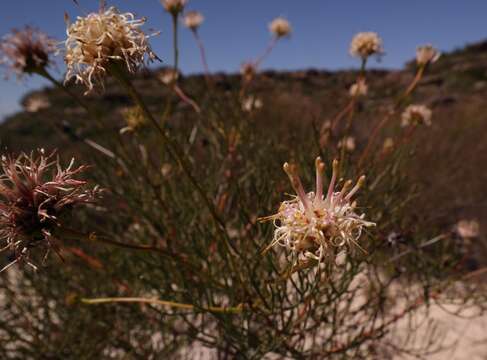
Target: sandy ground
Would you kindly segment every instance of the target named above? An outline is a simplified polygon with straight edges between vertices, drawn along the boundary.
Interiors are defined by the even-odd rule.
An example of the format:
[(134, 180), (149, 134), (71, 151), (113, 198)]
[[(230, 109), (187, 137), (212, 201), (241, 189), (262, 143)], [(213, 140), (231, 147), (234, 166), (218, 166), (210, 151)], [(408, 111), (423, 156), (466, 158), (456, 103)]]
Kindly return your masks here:
[[(430, 354), (424, 357), (417, 357), (406, 355), (396, 356), (395, 359), (402, 360), (419, 359), (438, 360), (483, 360), (487, 359), (487, 313), (479, 316), (472, 310), (468, 310), (461, 314), (465, 317), (459, 317), (451, 314), (448, 312), (455, 312), (456, 306), (445, 306), (446, 311), (442, 309), (439, 306), (435, 305), (430, 308), (430, 317), (435, 320), (437, 327), (437, 335), (442, 337), (442, 345), (445, 349), (435, 354)], [(426, 338), (426, 329), (420, 329), (415, 341), (417, 345)], [(405, 326), (405, 324), (400, 325)]]

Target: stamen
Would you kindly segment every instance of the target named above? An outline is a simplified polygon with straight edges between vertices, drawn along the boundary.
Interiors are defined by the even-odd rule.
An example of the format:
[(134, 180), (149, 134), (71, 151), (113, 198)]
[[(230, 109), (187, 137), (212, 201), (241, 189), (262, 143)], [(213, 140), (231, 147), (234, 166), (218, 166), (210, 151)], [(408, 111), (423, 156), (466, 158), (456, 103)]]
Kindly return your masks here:
[(335, 184), (338, 174), (338, 164), (339, 166), (338, 160), (335, 159), (333, 162), (332, 167), (332, 177), (330, 182), (329, 185), (326, 198), (325, 201), (330, 202), (332, 197)]
[(322, 200), (323, 192), (323, 174), (325, 169), (325, 165), (321, 159), (320, 157), (317, 157), (315, 161), (316, 173), (316, 181), (315, 202), (319, 204)]
[(284, 171), (286, 172), (289, 178), (293, 188), (301, 201), (307, 213), (311, 213), (311, 208), (306, 194), (303, 187), (300, 179), (297, 173), (296, 165), (291, 165), (286, 162), (283, 166)]
[(365, 175), (362, 175), (358, 180), (356, 185), (354, 187), (345, 198), (346, 201), (349, 201), (352, 196), (356, 193), (365, 182)]

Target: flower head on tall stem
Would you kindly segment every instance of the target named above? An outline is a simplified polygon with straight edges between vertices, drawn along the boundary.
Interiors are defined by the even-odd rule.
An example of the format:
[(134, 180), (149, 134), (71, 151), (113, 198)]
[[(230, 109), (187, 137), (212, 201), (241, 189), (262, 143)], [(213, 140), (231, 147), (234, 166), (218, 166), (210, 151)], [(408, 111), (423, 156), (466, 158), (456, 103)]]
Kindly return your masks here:
[(292, 28), (288, 20), (282, 17), (276, 17), (269, 25), (269, 30), (275, 37), (279, 39), (280, 38), (285, 37), (290, 35), (292, 31)]
[(437, 61), (441, 55), (441, 53), (430, 44), (429, 44), (417, 47), (416, 54), (416, 61), (418, 66), (423, 67), (431, 63), (433, 63)]
[(30, 259), (32, 251), (44, 251), (44, 257), (51, 250), (58, 251), (55, 242), (59, 230), (63, 228), (63, 217), (72, 210), (75, 205), (93, 203), (100, 191), (97, 187), (91, 189), (87, 187), (87, 181), (80, 179), (79, 175), (86, 170), (86, 166), (75, 167), (73, 158), (67, 168), (63, 169), (55, 153), (47, 155), (40, 149), (38, 154), (23, 154), (17, 157), (3, 156), (1, 160), (0, 187), (0, 241), (4, 242), (2, 250), (11, 250), (15, 256), (15, 260), (10, 265), (17, 262), (24, 262), (34, 267)]
[(373, 55), (379, 55), (383, 54), (383, 49), (382, 40), (377, 33), (373, 32), (360, 32), (353, 37), (350, 47), (350, 53), (352, 56), (361, 58), (364, 61), (369, 57)]
[(148, 36), (139, 28), (145, 23), (145, 19), (136, 19), (132, 13), (120, 13), (115, 7), (111, 7), (106, 10), (101, 9), (98, 13), (92, 13), (84, 17), (78, 17), (74, 23), (68, 24), (67, 33), (65, 61), (67, 66), (66, 82), (74, 77), (76, 81), (84, 84), (88, 88), (87, 93), (92, 90), (96, 82), (103, 84), (103, 79), (112, 63), (122, 64), (128, 72), (134, 72), (144, 63), (147, 55), (150, 61), (157, 58), (148, 44)]
[(46, 34), (34, 28), (28, 26), (21, 30), (14, 29), (11, 33), (4, 36), (0, 42), (0, 63), (5, 65), (14, 73), (19, 77), (25, 74), (30, 74), (42, 71), (52, 63), (50, 57), (57, 51), (56, 46), (56, 42)]
[(401, 115), (401, 126), (403, 127), (414, 126), (424, 124), (427, 126), (431, 126), (432, 111), (424, 105), (418, 105), (414, 104), (408, 106)]
[(204, 20), (204, 17), (200, 12), (196, 11), (190, 11), (185, 14), (183, 19), (184, 23), (184, 25), (192, 31), (197, 31), (199, 27), (200, 27)]
[(126, 126), (120, 130), (120, 133), (123, 134), (127, 132), (133, 132), (137, 130), (147, 124), (147, 120), (139, 106), (134, 106), (122, 109), (122, 116), (126, 122)]
[(185, 7), (187, 3), (187, 0), (161, 0), (161, 2), (165, 10), (174, 16), (177, 16), (183, 12)]
[(286, 163), (283, 167), (288, 176), (297, 195), (292, 200), (281, 202), (278, 213), (267, 218), (274, 221), (275, 227), (274, 238), (268, 248), (278, 245), (285, 247), (292, 252), (297, 260), (301, 254), (304, 258), (317, 260), (319, 262), (332, 259), (335, 254), (342, 250), (359, 247), (358, 242), (364, 227), (374, 226), (374, 223), (364, 220), (364, 214), (360, 215), (356, 214), (356, 204), (351, 199), (365, 182), (365, 177), (361, 176), (354, 187), (351, 180), (346, 181), (341, 190), (335, 192), (335, 187), (338, 180), (338, 160), (333, 161), (333, 173), (327, 191), (323, 194), (323, 180), (325, 165), (319, 157), (315, 160), (316, 174), (316, 191), (306, 193), (297, 172), (296, 166)]

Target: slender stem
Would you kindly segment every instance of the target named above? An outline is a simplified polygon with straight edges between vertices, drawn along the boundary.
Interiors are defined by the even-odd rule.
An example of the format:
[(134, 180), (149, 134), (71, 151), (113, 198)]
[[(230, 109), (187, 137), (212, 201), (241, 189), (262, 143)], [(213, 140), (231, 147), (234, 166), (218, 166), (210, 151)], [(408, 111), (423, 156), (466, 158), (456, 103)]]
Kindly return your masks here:
[(402, 95), (396, 102), (394, 106), (393, 111), (385, 116), (378, 124), (374, 129), (364, 150), (359, 160), (358, 164), (359, 170), (367, 157), (367, 156), (370, 151), (373, 144), (379, 132), (389, 121), (397, 110), (402, 104), (405, 99), (413, 92), (424, 75), (425, 67), (421, 66), (418, 70), (413, 80), (406, 90)]
[(173, 89), (175, 92), (181, 99), (182, 100), (189, 105), (194, 109), (197, 114), (201, 113), (201, 110), (197, 103), (186, 95), (180, 87), (176, 84), (174, 84), (173, 87)]
[(197, 29), (193, 29), (195, 30), (192, 30), (193, 35), (197, 43), (200, 53), (201, 59), (203, 66), (205, 74), (205, 78), (206, 78), (208, 84), (210, 84), (210, 72), (206, 56), (206, 52), (202, 41), (198, 33)]
[(106, 298), (82, 298), (81, 301), (82, 303), (90, 305), (98, 304), (115, 303), (141, 303), (161, 305), (176, 308), (190, 310), (196, 310), (220, 313), (232, 313), (237, 314), (242, 312), (244, 306), (240, 305), (235, 307), (216, 307), (212, 306), (204, 308), (199, 308), (194, 306), (194, 305), (169, 301), (156, 299), (152, 298), (134, 297), (108, 297)]
[(173, 67), (174, 65), (174, 70), (178, 71), (179, 59), (178, 36), (178, 14), (172, 14), (173, 34), (173, 46), (174, 60)]
[(270, 54), (277, 43), (279, 38), (277, 37), (273, 37), (262, 55), (254, 62), (255, 68), (258, 68), (260, 65), (269, 55)]
[(119, 81), (142, 111), (144, 115), (155, 127), (158, 131), (161, 137), (171, 159), (179, 165), (192, 184), (204, 201), (212, 216), (220, 229), (224, 231), (225, 225), (223, 221), (218, 214), (214, 205), (198, 182), (194, 177), (191, 172), (188, 164), (184, 158), (183, 152), (179, 150), (178, 145), (169, 138), (161, 126), (149, 110), (142, 98), (133, 85), (122, 68), (120, 67), (118, 63), (112, 63), (109, 68), (110, 73)]

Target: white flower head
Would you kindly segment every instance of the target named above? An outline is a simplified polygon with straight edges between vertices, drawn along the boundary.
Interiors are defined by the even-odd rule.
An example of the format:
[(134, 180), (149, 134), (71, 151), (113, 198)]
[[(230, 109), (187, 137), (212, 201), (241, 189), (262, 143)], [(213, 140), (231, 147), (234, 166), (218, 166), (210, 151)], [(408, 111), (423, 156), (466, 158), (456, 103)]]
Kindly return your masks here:
[(68, 24), (67, 33), (65, 61), (67, 66), (66, 81), (74, 77), (76, 81), (85, 84), (90, 92), (96, 82), (103, 84), (103, 79), (107, 72), (110, 64), (114, 62), (123, 63), (129, 72), (134, 72), (144, 63), (146, 55), (152, 60), (156, 58), (148, 43), (148, 36), (139, 28), (145, 23), (145, 19), (135, 19), (132, 13), (120, 13), (114, 6), (106, 10), (101, 9), (99, 13), (92, 13), (84, 17), (78, 17), (74, 23)]
[(268, 218), (274, 221), (275, 227), (274, 238), (268, 248), (278, 245), (285, 247), (298, 259), (300, 255), (307, 259), (313, 259), (319, 261), (332, 258), (334, 253), (355, 247), (359, 247), (358, 242), (364, 227), (374, 226), (374, 223), (364, 220), (364, 214), (360, 215), (356, 214), (356, 204), (352, 202), (352, 198), (365, 181), (365, 176), (360, 177), (353, 189), (351, 180), (345, 182), (340, 191), (334, 191), (338, 176), (338, 160), (333, 161), (333, 173), (326, 194), (323, 194), (323, 174), (326, 166), (319, 157), (315, 160), (316, 172), (316, 192), (305, 193), (295, 166), (285, 163), (284, 170), (288, 175), (292, 185), (297, 195), (291, 200), (282, 202), (279, 209), (278, 213)]
[(352, 84), (349, 90), (349, 92), (350, 96), (355, 97), (366, 96), (368, 91), (368, 87), (366, 83), (365, 79), (361, 78), (359, 79), (358, 79), (356, 83)]
[(186, 27), (193, 31), (196, 31), (204, 21), (204, 17), (200, 12), (194, 11), (188, 11), (184, 16), (183, 20)]
[(416, 54), (416, 59), (418, 66), (424, 66), (428, 64), (433, 63), (437, 61), (441, 55), (441, 53), (430, 44), (425, 45), (417, 47)]
[(29, 112), (34, 113), (47, 108), (51, 106), (49, 99), (45, 95), (41, 94), (36, 94), (31, 96), (30, 96), (26, 99), (24, 103), (24, 107), (25, 111)]
[(365, 60), (372, 55), (380, 55), (383, 53), (383, 49), (382, 40), (377, 33), (373, 32), (360, 32), (353, 37), (350, 47), (350, 53), (352, 56), (361, 58)]
[(424, 105), (418, 105), (414, 104), (408, 106), (401, 115), (401, 126), (403, 127), (414, 126), (422, 124), (429, 126), (431, 126), (432, 111)]
[(393, 138), (389, 137), (387, 137), (384, 141), (383, 146), (383, 150), (384, 152), (388, 152), (392, 150), (394, 147), (394, 142)]
[(178, 79), (180, 75), (178, 70), (171, 68), (167, 68), (158, 74), (158, 78), (163, 84), (167, 85), (171, 85), (175, 83)]
[(475, 220), (460, 220), (455, 226), (454, 230), (461, 238), (466, 239), (475, 238), (479, 236), (480, 228), (479, 223)]
[(246, 112), (252, 112), (252, 111), (261, 109), (263, 107), (263, 103), (261, 99), (256, 97), (252, 95), (249, 95), (249, 96), (243, 99), (242, 102), (242, 110)]
[(161, 2), (165, 10), (174, 16), (176, 16), (183, 12), (184, 8), (187, 4), (187, 0), (161, 0)]
[(272, 21), (269, 25), (269, 31), (277, 38), (285, 37), (290, 35), (292, 31), (292, 28), (288, 20), (282, 17), (278, 17)]
[(356, 146), (355, 138), (351, 136), (347, 136), (340, 140), (338, 144), (338, 148), (340, 148), (344, 147), (345, 150), (349, 152), (353, 152), (355, 150)]

